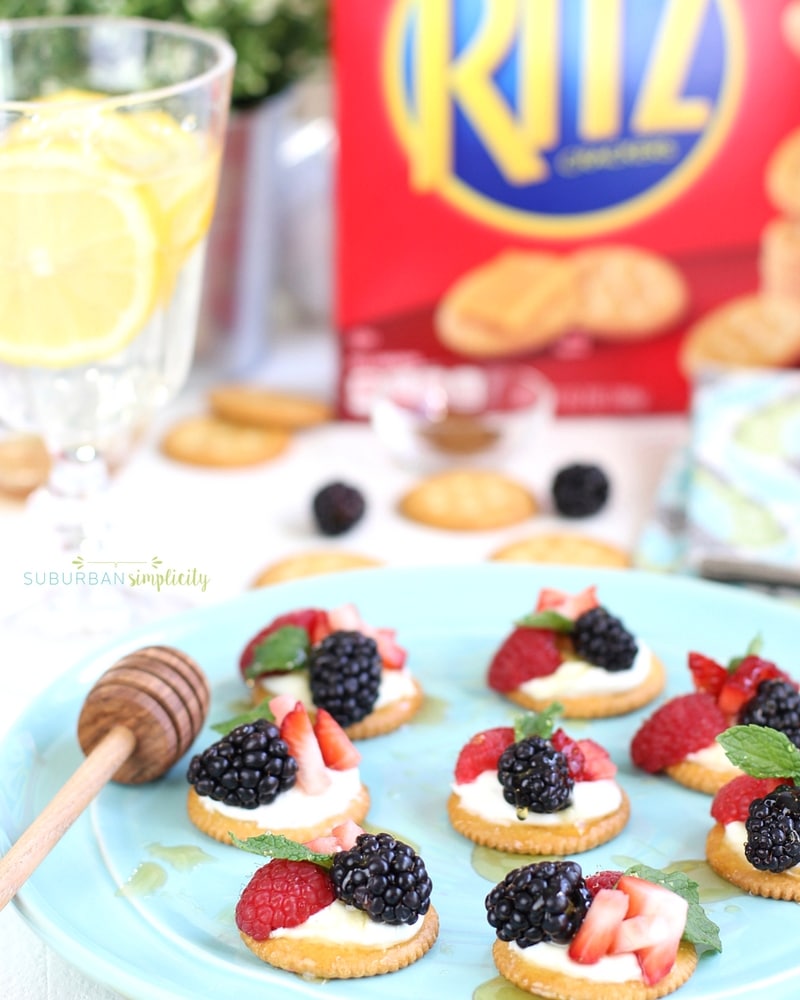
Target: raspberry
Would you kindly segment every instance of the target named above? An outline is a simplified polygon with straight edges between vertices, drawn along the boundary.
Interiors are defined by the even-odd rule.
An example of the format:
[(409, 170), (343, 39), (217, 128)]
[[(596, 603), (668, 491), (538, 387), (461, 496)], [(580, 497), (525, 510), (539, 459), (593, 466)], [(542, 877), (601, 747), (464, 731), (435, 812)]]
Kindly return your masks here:
[(314, 518), (320, 531), (327, 536), (337, 536), (350, 530), (362, 517), (366, 508), (364, 497), (358, 489), (343, 482), (334, 482), (320, 489), (313, 498), (312, 507)]
[(293, 861), (276, 859), (257, 870), (241, 894), (235, 910), (235, 922), (240, 931), (259, 941), (264, 940), (277, 928), (298, 926), (303, 923), (314, 913), (326, 907), (336, 899), (333, 884), (326, 870), (309, 861)]
[(736, 821), (745, 822), (749, 814), (750, 803), (756, 799), (764, 797), (780, 785), (786, 783), (786, 779), (778, 778), (757, 779), (748, 775), (741, 775), (728, 782), (716, 793), (711, 806), (711, 816), (722, 825)]
[(606, 504), (610, 490), (609, 481), (604, 471), (596, 465), (575, 463), (564, 467), (557, 472), (551, 487), (552, 498), (557, 511), (565, 517), (580, 518), (595, 514)]
[(455, 768), (455, 781), (460, 784), (467, 784), (473, 781), (483, 772), (489, 770), (496, 771), (500, 757), (504, 750), (514, 742), (514, 730), (510, 727), (498, 727), (475, 734), (464, 746), (458, 756)]
[(552, 674), (562, 662), (562, 655), (558, 647), (556, 633), (550, 630), (520, 627), (513, 630), (494, 655), (489, 668), (488, 677), (488, 684), (493, 690), (503, 693), (514, 690), (532, 678)]
[(585, 885), (593, 897), (602, 889), (614, 889), (624, 872), (617, 870), (604, 870), (585, 877)]
[(720, 711), (712, 695), (702, 692), (695, 692), (690, 694), (679, 696), (667, 702), (645, 721), (634, 736), (631, 745), (631, 756), (635, 765), (650, 773), (655, 773), (681, 761), (689, 754), (712, 744), (717, 736), (728, 727), (727, 717)]

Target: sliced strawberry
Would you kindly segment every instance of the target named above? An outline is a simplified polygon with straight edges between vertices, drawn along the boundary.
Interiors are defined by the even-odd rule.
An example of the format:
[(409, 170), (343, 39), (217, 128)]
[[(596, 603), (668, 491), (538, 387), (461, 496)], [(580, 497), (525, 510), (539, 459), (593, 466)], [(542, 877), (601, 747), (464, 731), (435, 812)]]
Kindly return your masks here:
[(552, 674), (562, 662), (562, 655), (557, 644), (557, 634), (551, 630), (520, 627), (514, 629), (497, 650), (490, 664), (488, 674), (488, 686), (501, 693), (512, 691), (532, 678)]
[(356, 822), (351, 819), (347, 819), (332, 829), (331, 833), (336, 839), (341, 850), (348, 850), (355, 846), (358, 836), (365, 832)]
[(320, 854), (334, 854), (341, 850), (338, 840), (332, 833), (328, 835), (318, 837), (308, 841), (304, 842), (304, 846), (310, 850)]
[(594, 897), (601, 889), (611, 889), (615, 888), (623, 873), (618, 870), (603, 870), (585, 877), (585, 881), (587, 888)]
[(633, 953), (660, 943), (663, 939), (669, 935), (670, 927), (668, 919), (657, 914), (639, 914), (623, 921), (617, 931), (609, 951), (613, 954), (628, 953)]
[(500, 757), (505, 749), (514, 742), (514, 731), (512, 727), (498, 727), (475, 734), (460, 751), (455, 767), (455, 781), (459, 784), (469, 784), (485, 771), (496, 770)]
[(693, 692), (669, 700), (644, 722), (634, 736), (631, 745), (631, 756), (635, 765), (650, 773), (655, 773), (681, 761), (690, 753), (698, 751), (712, 744), (717, 736), (728, 727), (728, 719), (719, 708), (711, 695), (704, 692)]
[(297, 786), (308, 794), (313, 795), (322, 793), (331, 783), (331, 777), (326, 767), (311, 721), (303, 704), (298, 701), (294, 709), (285, 716), (280, 727), (281, 738), (286, 742), (290, 753), (297, 762)]
[(383, 667), (387, 669), (402, 669), (407, 659), (407, 651), (396, 642), (396, 630), (385, 628), (376, 628), (373, 637), (376, 642)]
[(296, 705), (296, 698), (289, 694), (282, 694), (269, 699), (268, 706), (279, 728), (284, 718)]
[(309, 641), (313, 646), (329, 633), (328, 613), (324, 610), (313, 608), (306, 608), (284, 614), (277, 617), (250, 639), (241, 653), (239, 661), (239, 668), (243, 677), (254, 660), (256, 648), (262, 643), (267, 636), (285, 626), (291, 625), (305, 629), (309, 636)]
[(585, 759), (578, 742), (567, 735), (562, 728), (555, 730), (550, 738), (553, 747), (565, 756), (570, 775), (575, 782), (585, 780)]
[(629, 905), (629, 897), (618, 889), (599, 889), (593, 899), (584, 919), (569, 946), (568, 953), (571, 959), (582, 964), (594, 964), (608, 954), (617, 933), (626, 916)]
[(744, 822), (748, 817), (751, 802), (765, 796), (782, 784), (792, 784), (788, 779), (776, 778), (759, 779), (746, 775), (740, 775), (728, 782), (715, 794), (710, 811), (713, 818), (722, 825), (737, 821)]
[(575, 595), (570, 595), (565, 592), (552, 588), (544, 588), (540, 592), (536, 607), (536, 611), (552, 610), (567, 618), (574, 620), (586, 611), (599, 606), (599, 602), (596, 595), (596, 586), (591, 586)]
[(577, 741), (577, 745), (583, 755), (584, 763), (581, 780), (588, 781), (613, 778), (617, 772), (617, 766), (604, 748), (593, 740), (586, 738)]
[(312, 915), (332, 903), (336, 898), (331, 878), (325, 869), (309, 861), (294, 861), (275, 859), (257, 870), (241, 894), (235, 910), (235, 921), (238, 929), (258, 941), (266, 940), (276, 928), (293, 927), (303, 923)]
[(320, 707), (317, 711), (313, 729), (320, 748), (325, 765), (335, 770), (347, 770), (358, 766), (362, 756), (342, 727), (328, 711)]
[(689, 652), (688, 657), (688, 664), (692, 677), (695, 690), (707, 692), (716, 698), (718, 696), (723, 685), (728, 677), (728, 673), (725, 667), (709, 657), (697, 652)]
[(357, 631), (374, 639), (383, 665), (386, 669), (401, 669), (405, 664), (407, 657), (407, 651), (396, 642), (396, 630), (382, 627), (378, 628), (368, 625), (363, 619), (354, 604), (345, 604), (329, 612), (329, 619), (332, 631)]
[[(667, 888), (634, 876), (623, 875), (617, 884), (617, 889), (627, 894), (629, 898), (628, 919), (641, 916), (658, 917), (660, 922), (659, 933), (656, 943), (645, 945), (635, 950), (645, 985), (653, 985), (665, 977), (673, 967), (681, 939), (685, 928), (689, 905), (685, 899)], [(637, 932), (643, 933), (640, 925)], [(620, 929), (621, 934), (624, 921)]]
[(765, 680), (778, 678), (795, 683), (788, 675), (777, 667), (773, 662), (751, 655), (744, 658), (725, 681), (718, 696), (718, 704), (721, 711), (733, 720), (747, 702), (756, 694), (759, 684)]

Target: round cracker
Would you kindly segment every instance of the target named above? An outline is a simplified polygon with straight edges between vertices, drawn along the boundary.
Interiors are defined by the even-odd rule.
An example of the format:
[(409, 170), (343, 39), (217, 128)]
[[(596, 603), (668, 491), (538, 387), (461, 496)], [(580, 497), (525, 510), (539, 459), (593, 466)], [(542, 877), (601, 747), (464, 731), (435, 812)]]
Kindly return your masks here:
[(230, 422), (254, 427), (275, 428), (287, 430), (301, 430), (330, 421), (333, 417), (333, 411), (329, 403), (316, 398), (298, 393), (275, 390), (253, 385), (241, 384), (225, 384), (214, 387), (209, 394), (210, 411), (222, 419)]
[(578, 251), (573, 256), (577, 302), (577, 320), (579, 327), (597, 338), (612, 340), (633, 340), (653, 336), (675, 326), (686, 313), (689, 301), (687, 283), (678, 268), (664, 257), (637, 247), (625, 245), (606, 245)]
[(492, 953), (495, 964), (500, 974), (521, 989), (533, 994), (553, 1000), (604, 1000), (611, 995), (617, 1000), (655, 1000), (675, 991), (689, 979), (697, 966), (697, 955), (694, 945), (681, 940), (673, 967), (667, 975), (654, 985), (648, 986), (641, 981), (632, 981), (605, 983), (534, 965), (526, 961), (522, 955), (508, 943), (496, 940), (493, 945)]
[(284, 835), (288, 838), (301, 843), (329, 834), (333, 828), (349, 819), (361, 825), (366, 816), (370, 805), (370, 796), (367, 787), (363, 783), (357, 797), (350, 802), (346, 808), (331, 816), (322, 817), (315, 823), (306, 827), (265, 827), (254, 821), (230, 818), (219, 813), (205, 808), (193, 785), (189, 788), (187, 799), (187, 812), (190, 820), (200, 831), (222, 843), (230, 844), (230, 833), (242, 840), (261, 835), (267, 832)]
[[(666, 670), (661, 660), (652, 654), (650, 671), (641, 684), (628, 690), (609, 694), (576, 696), (560, 695), (557, 700), (563, 707), (562, 717), (567, 718), (602, 718), (626, 714), (646, 705), (660, 694), (666, 683)], [(524, 708), (533, 711), (544, 711), (552, 702), (552, 698), (535, 698), (519, 691), (505, 692), (505, 697)]]
[(761, 871), (755, 868), (729, 844), (725, 837), (725, 830), (722, 824), (716, 823), (709, 832), (706, 841), (706, 857), (711, 868), (721, 877), (751, 894), (781, 900), (800, 901), (800, 879), (786, 872), (776, 873)]
[(232, 423), (211, 415), (185, 418), (173, 425), (167, 432), (161, 442), (162, 452), (176, 461), (192, 465), (219, 468), (233, 468), (250, 466), (269, 461), (285, 450), (291, 438), (290, 433), (284, 430), (249, 427)]
[(734, 299), (707, 314), (687, 330), (680, 349), (679, 358), (681, 369), (688, 375), (696, 374), (705, 367), (724, 366), (776, 367), (788, 366), (800, 359), (800, 302), (789, 299), (763, 295), (750, 295)]
[(44, 486), (48, 479), (50, 468), (50, 458), (42, 439), (34, 434), (11, 434), (0, 441), (0, 493), (21, 499), (25, 498), (36, 489)]
[(685, 787), (707, 794), (715, 795), (725, 784), (744, 773), (737, 768), (733, 767), (723, 770), (717, 770), (709, 768), (692, 761), (683, 761), (677, 764), (666, 767), (664, 772), (672, 779)]
[(784, 137), (772, 154), (767, 164), (765, 178), (765, 183), (768, 196), (776, 209), (787, 217), (794, 218), (800, 216), (800, 128), (797, 128)]
[(447, 802), (448, 817), (454, 829), (470, 840), (480, 845), (512, 853), (536, 855), (569, 855), (586, 851), (611, 840), (618, 835), (627, 823), (630, 815), (630, 801), (622, 789), (622, 802), (617, 810), (610, 815), (590, 820), (580, 825), (568, 824), (553, 826), (537, 826), (521, 823), (512, 817), (506, 824), (490, 822), (464, 808), (458, 795), (452, 791)]
[(387, 947), (370, 947), (352, 943), (342, 944), (330, 943), (320, 940), (301, 940), (274, 936), (259, 942), (248, 935), (240, 933), (245, 945), (263, 961), (275, 967), (304, 976), (311, 976), (321, 979), (352, 979), (394, 972), (415, 962), (431, 949), (438, 936), (439, 920), (435, 908), (430, 906), (421, 923), (418, 931), (410, 940)]
[(537, 504), (532, 494), (516, 480), (496, 472), (474, 469), (456, 469), (438, 473), (420, 481), (403, 496), (399, 505), (400, 512), (410, 519), (429, 526), (455, 531), (473, 531), (490, 530), (511, 525), (525, 520), (537, 513)]
[(630, 556), (624, 551), (615, 545), (580, 534), (555, 532), (536, 535), (509, 543), (496, 550), (489, 557), (491, 561), (512, 562), (523, 562), (603, 566), (624, 568), (631, 565)]
[(463, 275), (445, 294), (434, 317), (434, 324), (439, 340), (456, 353), (479, 357), (497, 357), (544, 349), (574, 326), (574, 294), (572, 265), (567, 257), (544, 252), (512, 250), (500, 254)]
[[(422, 706), (424, 699), (424, 692), (418, 681), (412, 677), (413, 693), (384, 705), (367, 714), (363, 719), (344, 728), (351, 740), (369, 739), (395, 731), (414, 717)], [(275, 693), (268, 689), (268, 677), (256, 679), (251, 688), (251, 698), (255, 705), (273, 697)], [(307, 708), (313, 716), (314, 706), (310, 705)]]
[(341, 550), (314, 550), (287, 557), (264, 568), (256, 577), (251, 585), (254, 589), (282, 582), (288, 580), (335, 572), (365, 568), (373, 568), (382, 565), (381, 561), (371, 557)]

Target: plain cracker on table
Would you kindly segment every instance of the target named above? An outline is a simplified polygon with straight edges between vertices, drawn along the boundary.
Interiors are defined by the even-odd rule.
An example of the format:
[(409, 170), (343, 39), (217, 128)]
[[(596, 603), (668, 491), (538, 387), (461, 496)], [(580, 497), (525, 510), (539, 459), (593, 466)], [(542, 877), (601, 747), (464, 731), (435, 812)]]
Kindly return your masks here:
[(253, 385), (232, 383), (216, 386), (209, 392), (209, 403), (212, 413), (227, 421), (254, 427), (277, 428), (288, 430), (301, 430), (328, 422), (333, 418), (333, 411), (329, 404), (319, 399), (298, 393), (270, 389)]
[(711, 311), (690, 327), (685, 333), (679, 355), (680, 366), (686, 375), (694, 375), (706, 367), (786, 367), (800, 359), (800, 301), (756, 294), (734, 299)]
[(47, 482), (50, 469), (50, 458), (43, 442), (38, 436), (30, 434), (15, 434), (0, 440), (0, 493), (20, 499), (24, 498)]
[(491, 561), (512, 562), (588, 565), (626, 568), (630, 566), (630, 556), (617, 546), (580, 534), (555, 532), (535, 535), (506, 544), (492, 553), (489, 557)]
[(578, 251), (572, 256), (575, 273), (577, 322), (580, 328), (596, 338), (612, 340), (633, 340), (658, 334), (674, 326), (686, 313), (689, 301), (688, 286), (680, 271), (664, 257), (637, 247), (622, 245), (606, 245)]
[[(501, 975), (521, 989), (535, 995), (553, 1000), (608, 1000), (612, 994), (614, 1000), (656, 1000), (675, 991), (689, 979), (697, 965), (697, 954), (694, 945), (684, 940), (680, 942), (676, 959), (670, 972), (658, 982), (651, 986), (646, 986), (642, 980), (608, 983), (570, 975), (556, 970), (529, 964), (509, 943), (498, 940), (493, 943), (492, 953), (495, 964)], [(613, 995), (608, 989), (613, 986)]]
[(458, 353), (476, 356), (499, 356), (542, 349), (559, 338), (572, 327), (574, 320), (574, 297), (572, 268), (567, 258), (543, 252), (507, 251), (463, 275), (443, 296), (435, 317), (435, 326), (440, 340)]
[(523, 823), (512, 817), (507, 824), (488, 821), (482, 817), (465, 809), (457, 793), (452, 791), (447, 801), (448, 817), (453, 828), (463, 836), (477, 844), (505, 852), (533, 855), (559, 855), (564, 856), (587, 851), (611, 840), (619, 834), (626, 825), (630, 816), (630, 802), (626, 793), (622, 790), (622, 801), (615, 813), (583, 822), (579, 825), (567, 824), (548, 826), (537, 826)]
[(356, 553), (340, 550), (314, 550), (293, 555), (280, 560), (264, 568), (257, 576), (251, 585), (252, 588), (259, 588), (288, 580), (348, 570), (377, 567), (383, 565), (382, 561)]
[(284, 451), (291, 440), (291, 434), (285, 430), (249, 427), (231, 423), (210, 415), (184, 418), (173, 425), (162, 438), (161, 449), (169, 457), (177, 461), (193, 465), (218, 468), (236, 468), (254, 465), (269, 461)]
[(321, 981), (332, 979), (350, 979), (391, 973), (407, 966), (421, 958), (432, 946), (438, 937), (439, 921), (435, 908), (431, 905), (422, 920), (419, 931), (409, 940), (385, 947), (354, 944), (344, 945), (336, 943), (330, 944), (320, 940), (299, 940), (277, 936), (258, 941), (244, 933), (240, 933), (245, 945), (263, 961), (277, 968)]
[(489, 530), (518, 523), (536, 514), (538, 507), (533, 495), (518, 482), (500, 473), (475, 469), (455, 469), (436, 474), (420, 481), (402, 497), (399, 506), (400, 512), (410, 519), (429, 526), (456, 531), (474, 531)]

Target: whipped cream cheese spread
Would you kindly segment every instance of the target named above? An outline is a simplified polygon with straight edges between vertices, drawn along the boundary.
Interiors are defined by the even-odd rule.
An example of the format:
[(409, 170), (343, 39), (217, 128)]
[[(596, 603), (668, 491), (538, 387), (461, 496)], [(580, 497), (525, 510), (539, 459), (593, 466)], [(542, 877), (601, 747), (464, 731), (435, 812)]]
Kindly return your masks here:
[[(748, 864), (744, 851), (744, 847), (747, 839), (746, 827), (744, 821), (736, 821), (725, 824), (725, 841), (732, 850)], [(781, 872), (780, 874), (796, 877), (800, 877), (800, 864)]]
[[(412, 675), (408, 669), (382, 669), (377, 699), (372, 709), (377, 709), (415, 694), (415, 688)], [(307, 670), (299, 670), (281, 674), (272, 674), (261, 678), (261, 682), (268, 690), (276, 695), (288, 694), (308, 706), (313, 704)]]
[(270, 937), (300, 940), (310, 939), (346, 945), (356, 945), (370, 947), (388, 947), (411, 940), (418, 932), (424, 918), (419, 916), (413, 924), (391, 925), (374, 921), (363, 911), (337, 900), (313, 914), (303, 924), (290, 928), (279, 928), (272, 931)]
[(207, 810), (234, 819), (254, 822), (265, 828), (299, 828), (316, 824), (327, 815), (338, 815), (360, 794), (361, 781), (358, 767), (342, 771), (328, 770), (332, 782), (321, 794), (311, 795), (295, 786), (280, 793), (272, 803), (251, 809), (233, 806), (214, 800), (208, 796), (199, 796), (199, 800)]
[(463, 808), (489, 822), (502, 825), (525, 824), (532, 826), (547, 826), (576, 825), (614, 813), (621, 806), (622, 796), (620, 787), (613, 779), (604, 779), (575, 783), (572, 793), (572, 802), (564, 809), (554, 813), (535, 813), (531, 811), (524, 820), (519, 820), (512, 805), (504, 800), (496, 770), (483, 771), (473, 782), (453, 785), (453, 790), (459, 797)]
[(600, 983), (617, 983), (629, 981), (642, 982), (642, 975), (636, 956), (632, 953), (602, 956), (596, 963), (584, 964), (573, 961), (569, 956), (567, 946), (545, 941), (526, 948), (521, 948), (513, 941), (509, 947), (527, 964), (578, 978)]
[(618, 671), (610, 671), (579, 659), (567, 659), (552, 673), (546, 676), (533, 678), (520, 685), (519, 691), (535, 698), (556, 698), (560, 696), (606, 695), (629, 690), (643, 683), (649, 674), (652, 662), (652, 654), (649, 648), (639, 641), (637, 654), (630, 668)]
[(729, 771), (739, 774), (743, 773), (729, 761), (721, 744), (715, 741), (711, 745), (686, 755), (685, 760), (715, 771)]

